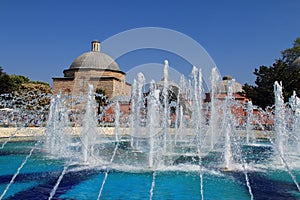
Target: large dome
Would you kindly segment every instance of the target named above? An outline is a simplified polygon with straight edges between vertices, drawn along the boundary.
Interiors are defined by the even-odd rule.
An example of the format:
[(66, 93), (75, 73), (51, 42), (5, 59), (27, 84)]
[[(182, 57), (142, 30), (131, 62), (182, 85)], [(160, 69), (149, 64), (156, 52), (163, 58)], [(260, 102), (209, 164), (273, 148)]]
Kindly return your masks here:
[(92, 44), (92, 51), (84, 53), (75, 59), (72, 63), (70, 67), (70, 69), (87, 68), (103, 69), (103, 70), (107, 69), (112, 70), (117, 70), (119, 71), (120, 69), (118, 65), (111, 57), (104, 53), (101, 53), (100, 50), (100, 42), (98, 41), (93, 41)]

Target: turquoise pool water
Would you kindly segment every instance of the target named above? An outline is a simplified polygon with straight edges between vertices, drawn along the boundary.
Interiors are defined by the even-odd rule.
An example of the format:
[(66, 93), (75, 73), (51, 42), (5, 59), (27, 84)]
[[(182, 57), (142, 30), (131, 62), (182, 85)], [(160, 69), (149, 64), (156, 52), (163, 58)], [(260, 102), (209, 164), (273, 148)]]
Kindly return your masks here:
[[(101, 195), (101, 199), (149, 199), (151, 187), (154, 185), (153, 190), (153, 200), (163, 200), (168, 199), (172, 200), (193, 199), (201, 199), (201, 185), (199, 171), (194, 168), (192, 164), (186, 165), (182, 164), (179, 168), (173, 168), (157, 171), (153, 182), (153, 171), (135, 172), (117, 170), (113, 169), (109, 170), (107, 178)], [(36, 148), (21, 170), (19, 174), (9, 188), (3, 199), (48, 199), (63, 170), (66, 161), (48, 157), (40, 148)], [(107, 170), (100, 167), (93, 167), (77, 165), (72, 165), (68, 169), (62, 179), (55, 193), (53, 199), (97, 199), (99, 191)], [(203, 193), (204, 199), (231, 200), (242, 200), (252, 199), (246, 184), (244, 171), (236, 171), (226, 172), (207, 164), (203, 170)], [(249, 182), (254, 199), (300, 199), (300, 195), (295, 184), (288, 173), (283, 169), (267, 168), (269, 169), (248, 171)], [(1, 195), (24, 160), (34, 146), (34, 142), (10, 142), (0, 152), (0, 195)], [(292, 171), (298, 183), (300, 180), (300, 170), (293, 169)]]

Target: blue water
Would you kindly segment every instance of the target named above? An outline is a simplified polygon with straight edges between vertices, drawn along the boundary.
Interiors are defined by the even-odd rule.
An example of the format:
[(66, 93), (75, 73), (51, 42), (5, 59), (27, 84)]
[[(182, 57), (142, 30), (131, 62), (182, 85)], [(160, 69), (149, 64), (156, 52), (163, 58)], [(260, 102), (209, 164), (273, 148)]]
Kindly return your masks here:
[[(62, 171), (65, 161), (63, 160), (57, 160), (49, 157), (39, 148), (34, 151), (32, 155), (24, 166), (4, 197), (4, 199), (48, 199), (49, 195)], [(164, 200), (201, 199), (199, 171), (172, 171), (158, 171), (156, 175), (155, 184), (153, 195), (153, 200)], [(57, 190), (53, 199), (97, 199), (98, 194), (106, 171), (99, 168), (92, 168), (76, 166), (72, 166), (63, 178)], [(149, 199), (152, 180), (153, 172), (126, 172), (111, 170), (105, 183), (101, 199), (117, 199), (121, 200), (134, 199)], [(203, 175), (203, 191), (204, 199), (231, 200), (246, 200), (250, 199), (250, 194), (246, 185), (244, 172), (225, 172), (217, 169), (205, 169)], [(300, 199), (300, 195), (296, 187), (288, 173), (284, 170), (270, 170), (264, 172), (254, 171), (248, 173), (251, 188), (255, 199), (270, 200)], [(0, 150), (0, 196), (30, 150), (34, 146), (34, 142), (14, 142), (6, 144), (5, 148)], [(300, 172), (294, 169), (293, 173), (300, 182)]]

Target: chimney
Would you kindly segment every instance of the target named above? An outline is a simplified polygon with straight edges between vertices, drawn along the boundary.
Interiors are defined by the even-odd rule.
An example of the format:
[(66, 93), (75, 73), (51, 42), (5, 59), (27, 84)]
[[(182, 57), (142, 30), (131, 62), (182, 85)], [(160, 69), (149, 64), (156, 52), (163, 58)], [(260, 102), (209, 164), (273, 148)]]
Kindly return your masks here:
[(91, 42), (92, 46), (91, 44), (91, 51), (94, 52), (100, 52), (100, 42), (97, 40), (95, 40)]

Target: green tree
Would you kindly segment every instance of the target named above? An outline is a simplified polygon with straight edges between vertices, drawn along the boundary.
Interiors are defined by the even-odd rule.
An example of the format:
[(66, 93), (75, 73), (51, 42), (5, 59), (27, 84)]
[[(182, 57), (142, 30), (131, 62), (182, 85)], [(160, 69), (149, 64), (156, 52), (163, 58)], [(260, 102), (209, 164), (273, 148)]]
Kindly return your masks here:
[(254, 104), (264, 108), (267, 106), (270, 106), (274, 104), (274, 91), (273, 87), (275, 81), (282, 82), (283, 88), (283, 95), (286, 102), (295, 90), (300, 95), (300, 68), (291, 68), (291, 64), (292, 64), (294, 60), (300, 56), (300, 38), (297, 38), (294, 42), (293, 47), (282, 51), (282, 58), (276, 60), (272, 66), (260, 66), (259, 69), (254, 69), (254, 74), (256, 77), (255, 86), (247, 84), (244, 85), (243, 88), (246, 94), (246, 96), (252, 100)]
[(27, 93), (38, 94), (40, 93), (45, 94), (49, 94), (51, 93), (51, 89), (50, 85), (46, 83), (32, 82), (27, 82), (29, 83), (25, 83), (21, 84), (16, 92), (23, 94)]
[(95, 92), (96, 93), (95, 98), (95, 99), (98, 104), (97, 113), (98, 115), (102, 113), (102, 110), (107, 103), (108, 100), (105, 94), (105, 90), (103, 90), (99, 88), (97, 88)]
[(3, 97), (8, 101), (14, 102), (14, 106), (21, 108), (26, 108), (30, 110), (41, 110), (45, 108), (50, 104), (50, 99), (49, 94), (51, 94), (51, 88), (49, 84), (44, 82), (38, 81), (32, 81), (27, 77), (20, 75), (7, 75), (0, 66), (0, 94), (7, 93), (11, 93), (11, 95)]
[(15, 75), (13, 74), (8, 76), (10, 77), (12, 84), (12, 89), (13, 91), (17, 91), (22, 84), (25, 83), (29, 83), (30, 81), (31, 80), (27, 77), (20, 75)]
[(42, 109), (46, 106), (50, 104), (50, 99), (49, 94), (51, 94), (51, 89), (50, 85), (46, 83), (34, 82), (27, 82), (29, 83), (24, 83), (20, 85), (16, 91), (14, 92), (14, 96), (16, 97), (20, 97), (25, 100), (23, 101), (26, 103), (26, 107), (31, 110), (37, 110)]
[(284, 62), (289, 66), (291, 66), (294, 60), (300, 56), (300, 37), (298, 37), (294, 42), (293, 47), (291, 48), (289, 48), (281, 52), (282, 54), (282, 58), (283, 62)]
[(0, 67), (0, 94), (7, 93), (11, 93), (13, 91), (12, 88), (12, 83), (10, 79), (9, 75), (8, 75), (4, 72), (2, 67)]

